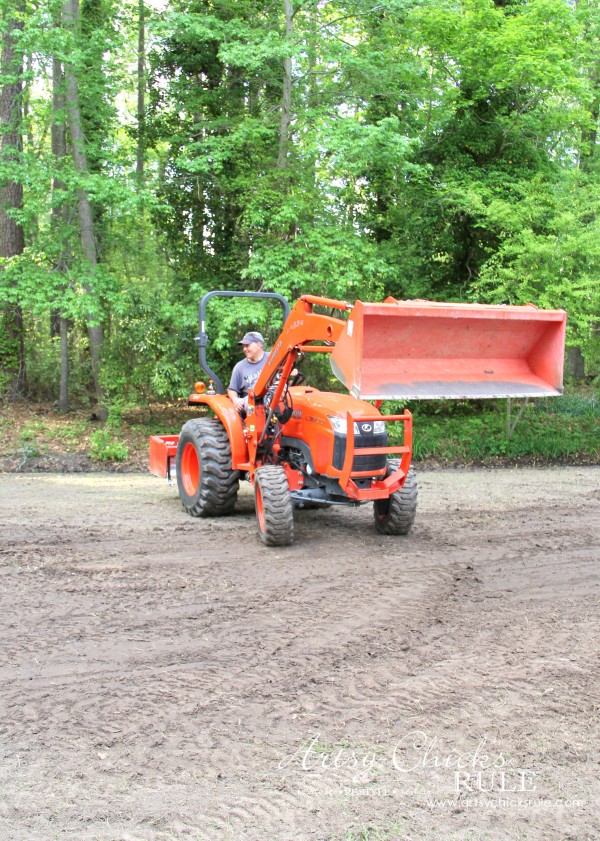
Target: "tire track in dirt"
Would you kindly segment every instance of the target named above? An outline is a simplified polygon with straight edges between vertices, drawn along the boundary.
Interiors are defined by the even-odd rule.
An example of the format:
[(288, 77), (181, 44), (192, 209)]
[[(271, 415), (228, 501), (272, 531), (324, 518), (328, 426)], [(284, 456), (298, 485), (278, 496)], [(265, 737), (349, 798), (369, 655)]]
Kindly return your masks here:
[[(570, 502), (561, 501), (562, 490), (525, 472), (522, 485), (504, 474), (471, 474), (479, 484), (476, 493), (456, 475), (424, 477), (419, 520), (408, 541), (377, 536), (369, 510), (298, 513), (295, 546), (267, 553), (253, 538), (252, 500), (242, 497), (240, 516), (207, 523), (183, 519), (176, 498), (139, 477), (100, 478), (96, 493), (87, 493), (85, 480), (63, 486), (50, 477), (56, 498), (42, 511), (29, 500), (33, 485), (11, 488), (11, 501), (27, 501), (37, 540), (23, 534), (9, 505), (0, 525), (6, 548), (0, 559), (0, 588), (10, 612), (0, 673), (5, 710), (0, 731), (7, 749), (2, 781), (6, 793), (0, 815), (6, 838), (51, 838), (56, 826), (76, 838), (216, 838), (338, 839), (351, 827), (378, 821), (412, 838), (460, 837), (474, 816), (440, 812), (427, 805), (426, 795), (448, 789), (448, 772), (424, 767), (400, 778), (390, 759), (391, 748), (409, 729), (420, 729), (443, 742), (443, 750), (472, 749), (483, 732), (515, 762), (531, 762), (549, 793), (561, 782), (572, 793), (586, 783), (588, 805), (577, 814), (577, 841), (598, 828), (590, 806), (595, 783), (592, 752), (582, 747), (597, 744), (597, 692), (598, 506), (589, 472), (582, 472), (571, 481), (580, 486)], [(371, 785), (390, 792), (376, 799), (343, 794), (352, 769), (322, 769), (321, 759), (340, 747), (359, 756), (373, 750), (378, 762)], [(318, 734), (319, 742), (306, 769), (296, 760), (280, 765)], [(553, 837), (555, 818), (532, 812), (529, 818), (545, 840)], [(486, 839), (511, 837), (511, 816), (500, 814)], [(531, 504), (532, 487), (541, 501)]]

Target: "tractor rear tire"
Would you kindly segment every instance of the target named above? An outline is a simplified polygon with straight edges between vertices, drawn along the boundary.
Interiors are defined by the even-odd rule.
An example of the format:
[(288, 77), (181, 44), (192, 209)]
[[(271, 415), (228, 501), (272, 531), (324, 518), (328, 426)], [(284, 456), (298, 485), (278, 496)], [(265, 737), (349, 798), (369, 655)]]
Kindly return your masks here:
[(179, 495), (184, 508), (191, 516), (199, 517), (222, 516), (232, 513), (236, 501), (239, 484), (239, 472), (232, 469), (231, 448), (227, 432), (219, 419), (202, 419), (189, 420), (183, 427), (180, 435), (176, 458), (176, 470)]
[(254, 486), (255, 490), (255, 504), (259, 537), (266, 546), (284, 546), (289, 545), (293, 542), (294, 534), (293, 506), (287, 478), (285, 471), (282, 467), (267, 465), (256, 470)]
[[(374, 516), (376, 529), (379, 533), (387, 535), (405, 535), (409, 533), (415, 519), (417, 504), (417, 483), (414, 469), (411, 465), (403, 487), (393, 493), (386, 499), (382, 499), (374, 501)], [(388, 476), (397, 470), (401, 461), (394, 459), (388, 461), (387, 474)]]

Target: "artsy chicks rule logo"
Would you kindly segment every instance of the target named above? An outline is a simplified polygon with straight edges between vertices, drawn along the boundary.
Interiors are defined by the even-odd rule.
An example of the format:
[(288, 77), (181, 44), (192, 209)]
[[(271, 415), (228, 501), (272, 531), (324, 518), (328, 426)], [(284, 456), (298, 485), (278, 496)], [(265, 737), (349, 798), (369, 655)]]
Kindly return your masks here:
[(444, 749), (436, 736), (430, 738), (424, 731), (411, 731), (399, 740), (393, 749), (392, 761), (394, 769), (399, 773), (408, 774), (415, 772), (418, 768), (445, 769), (451, 772), (455, 793), (476, 792), (518, 793), (535, 791), (534, 771), (517, 768), (511, 768), (502, 752), (494, 750), (489, 744), (486, 736), (481, 737), (473, 750)]
[(535, 791), (535, 772), (512, 766), (500, 750), (496, 750), (485, 735), (471, 748), (447, 748), (437, 736), (430, 736), (422, 730), (411, 730), (388, 746), (364, 747), (348, 740), (335, 744), (329, 742), (318, 732), (281, 758), (278, 764), (280, 770), (296, 770), (318, 776), (347, 780), (356, 785), (364, 785), (383, 778), (397, 781), (411, 777), (423, 778), (429, 772), (441, 776), (457, 795), (472, 793), (530, 793)]

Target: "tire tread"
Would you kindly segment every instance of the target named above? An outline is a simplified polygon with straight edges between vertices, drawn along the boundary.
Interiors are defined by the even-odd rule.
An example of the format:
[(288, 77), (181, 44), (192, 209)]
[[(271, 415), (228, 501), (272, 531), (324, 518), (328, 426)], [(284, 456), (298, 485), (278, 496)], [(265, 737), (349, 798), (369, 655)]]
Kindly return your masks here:
[[(182, 428), (177, 455), (177, 474), (180, 497), (185, 510), (193, 517), (224, 516), (230, 514), (234, 508), (239, 487), (239, 471), (231, 469), (231, 449), (228, 435), (221, 421), (216, 418), (201, 418), (188, 421)], [(200, 463), (200, 475), (199, 486), (194, 497), (189, 497), (183, 488), (180, 478), (180, 455), (183, 445), (191, 441), (195, 445)]]
[[(418, 494), (416, 474), (411, 465), (403, 486), (392, 494), (386, 502), (390, 505), (384, 517), (381, 514), (376, 500), (373, 509), (376, 528), (379, 533), (389, 535), (406, 535), (410, 532), (416, 515)], [(394, 458), (388, 461), (387, 476), (399, 469), (400, 461)]]
[(277, 466), (267, 465), (256, 470), (255, 481), (258, 485), (262, 499), (265, 527), (263, 532), (258, 524), (259, 535), (264, 544), (268, 546), (282, 546), (289, 545), (293, 542), (294, 530), (293, 507), (287, 478), (284, 468)]

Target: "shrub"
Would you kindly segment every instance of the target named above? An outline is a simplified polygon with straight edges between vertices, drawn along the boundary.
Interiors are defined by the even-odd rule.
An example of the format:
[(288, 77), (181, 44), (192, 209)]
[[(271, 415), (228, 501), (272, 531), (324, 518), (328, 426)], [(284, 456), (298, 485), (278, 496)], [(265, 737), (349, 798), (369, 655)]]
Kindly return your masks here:
[(88, 454), (92, 460), (101, 462), (114, 461), (122, 461), (127, 459), (129, 455), (129, 448), (125, 443), (116, 439), (110, 429), (98, 429), (90, 436)]

